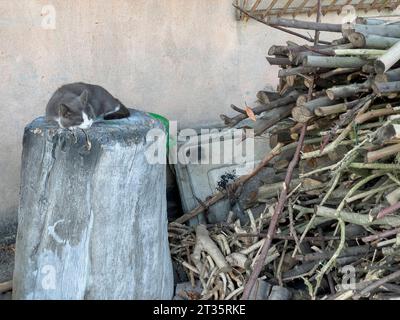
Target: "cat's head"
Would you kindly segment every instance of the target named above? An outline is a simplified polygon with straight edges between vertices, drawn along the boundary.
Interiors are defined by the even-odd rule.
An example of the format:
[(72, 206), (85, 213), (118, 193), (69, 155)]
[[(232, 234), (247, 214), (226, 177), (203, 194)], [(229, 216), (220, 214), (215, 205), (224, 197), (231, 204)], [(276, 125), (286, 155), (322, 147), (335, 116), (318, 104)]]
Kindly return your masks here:
[(84, 129), (88, 129), (94, 121), (88, 117), (87, 111), (86, 113), (88, 101), (88, 91), (84, 90), (81, 95), (59, 105), (59, 117), (58, 122), (61, 127), (66, 128), (71, 128), (78, 127)]

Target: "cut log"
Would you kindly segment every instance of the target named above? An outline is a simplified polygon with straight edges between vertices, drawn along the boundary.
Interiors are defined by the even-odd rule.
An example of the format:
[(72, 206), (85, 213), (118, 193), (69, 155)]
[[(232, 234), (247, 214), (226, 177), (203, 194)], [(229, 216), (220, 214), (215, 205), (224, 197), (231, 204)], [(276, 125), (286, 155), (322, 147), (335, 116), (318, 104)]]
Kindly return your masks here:
[(268, 104), (280, 98), (281, 97), (279, 93), (275, 91), (271, 91), (263, 90), (262, 91), (258, 91), (258, 92), (256, 95), (259, 101), (264, 104)]
[(395, 114), (399, 114), (400, 112), (399, 110), (387, 107), (385, 108), (373, 110), (362, 114), (357, 115), (354, 121), (356, 125), (357, 124), (361, 124), (372, 119), (384, 116), (394, 115)]
[(357, 17), (355, 22), (358, 24), (373, 25), (381, 25), (386, 23), (386, 21), (382, 19), (369, 18), (365, 17)]
[(337, 76), (337, 75), (348, 74), (356, 71), (360, 69), (358, 68), (338, 68), (322, 73), (318, 76), (322, 79), (325, 79)]
[(289, 46), (289, 52), (288, 56), (289, 58), (294, 55), (298, 53), (305, 52), (312, 52), (316, 53), (320, 55), (325, 55), (329, 56), (334, 55), (334, 50), (337, 49), (352, 49), (355, 47), (350, 43), (344, 43), (346, 44), (334, 45), (317, 45), (311, 46), (307, 45), (297, 46)]
[(284, 69), (280, 69), (278, 73), (278, 77), (282, 78), (293, 75), (304, 74), (314, 73), (320, 70), (318, 69), (320, 68), (308, 67), (301, 66), (297, 67)]
[(292, 142), (291, 134), (290, 130), (286, 129), (282, 129), (275, 132), (271, 133), (269, 141), (270, 141), (270, 147), (273, 148), (279, 143), (286, 144)]
[(355, 56), (360, 57), (364, 59), (374, 59), (381, 56), (386, 53), (386, 50), (378, 49), (367, 49), (361, 48), (363, 49), (338, 49), (334, 50), (336, 56)]
[(268, 53), (268, 55), (271, 56), (275, 55), (280, 56), (287, 56), (289, 52), (289, 50), (287, 46), (277, 45), (273, 45), (269, 48)]
[[(277, 197), (277, 196), (284, 186), (284, 181), (276, 183), (271, 183), (260, 186), (258, 190), (257, 197), (258, 201), (264, 201), (271, 198)], [(317, 180), (309, 178), (305, 178), (303, 179), (293, 179), (290, 184), (289, 189), (293, 188), (300, 184), (301, 184), (300, 191), (305, 192), (312, 191), (320, 189), (324, 187), (324, 184)]]
[(376, 35), (386, 37), (400, 38), (400, 29), (398, 25), (370, 25), (356, 24), (354, 27), (354, 32), (358, 32), (363, 34), (366, 35)]
[(375, 82), (387, 82), (400, 81), (400, 68), (398, 68), (390, 70), (383, 74), (377, 74), (375, 77)]
[(399, 38), (395, 38), (385, 37), (374, 35), (365, 35), (361, 33), (353, 32), (348, 36), (349, 40), (353, 44), (355, 48), (381, 49), (388, 49), (398, 42), (400, 40)]
[(362, 33), (352, 32), (347, 37), (349, 41), (353, 44), (355, 48), (366, 48), (366, 41), (365, 37)]
[(309, 101), (297, 101), (300, 102), (296, 105), (299, 107), (304, 107), (311, 111), (314, 111), (314, 109), (320, 106), (324, 106), (329, 105), (329, 106), (335, 104), (325, 95)]
[(327, 116), (331, 114), (334, 114), (344, 112), (348, 110), (346, 109), (352, 108), (357, 105), (360, 101), (360, 99), (357, 99), (349, 102), (345, 102), (338, 104), (327, 106), (317, 107), (314, 111), (315, 115), (320, 116)]
[(292, 109), (292, 118), (297, 122), (304, 123), (311, 119), (315, 116), (314, 112), (316, 108), (323, 106), (331, 105), (335, 103), (327, 97), (322, 97), (310, 101), (302, 105), (299, 105)]
[[(303, 51), (301, 52), (291, 52), (289, 56), (289, 60), (290, 60), (292, 65), (301, 65), (307, 56), (326, 56), (312, 51)], [(333, 50), (331, 55), (328, 56), (333, 56)]]
[[(386, 53), (376, 60), (374, 65), (375, 67), (376, 73), (384, 73), (386, 72), (394, 65), (400, 60), (400, 42), (398, 42), (390, 48)], [(398, 25), (397, 27), (395, 27), (399, 29), (400, 32), (400, 28)]]
[[(297, 98), (300, 94), (301, 93), (295, 90), (289, 93), (285, 96), (283, 96), (283, 97), (273, 101), (269, 104), (265, 105), (261, 105), (254, 108), (252, 110), (255, 115), (260, 114), (263, 112), (267, 111), (283, 106), (287, 105), (296, 101)], [(243, 114), (240, 114), (236, 116), (232, 118), (231, 118), (225, 115), (220, 115), (221, 119), (223, 120), (225, 124), (231, 127), (234, 126), (243, 120), (247, 118), (247, 115)]]
[(318, 90), (326, 89), (332, 87), (336, 82), (340, 82), (345, 81), (345, 77), (341, 76), (338, 76), (338, 77), (330, 79), (322, 79), (318, 77), (313, 78), (315, 79), (305, 78), (303, 81), (304, 85), (306, 88), (310, 88), (312, 86)]
[[(166, 190), (166, 164), (152, 163), (149, 151), (154, 143), (147, 133), (156, 128), (159, 134), (164, 130), (160, 122), (137, 110), (129, 118), (96, 123), (86, 131), (92, 145), (91, 151), (85, 148), (83, 133), (77, 132), (77, 143), (70, 132), (40, 118), (35, 120), (25, 128), (23, 143), (22, 167), (18, 233), (17, 237), (13, 289), (13, 299), (171, 299), (173, 295), (173, 273), (167, 235)], [(165, 160), (166, 154), (160, 147), (157, 151), (161, 161)]]
[(332, 45), (338, 45), (347, 44), (349, 42), (347, 38), (343, 37), (332, 41)]
[(370, 62), (368, 63), (363, 66), (362, 67), (362, 72), (369, 74), (375, 74), (375, 68), (373, 63)]
[(291, 60), (290, 62), (289, 58), (283, 57), (266, 57), (266, 58), (270, 65), (280, 65), (282, 66), (287, 65), (291, 65)]
[(260, 135), (283, 119), (284, 119), (290, 115), (294, 106), (296, 105), (292, 104), (289, 104), (284, 106), (271, 110), (265, 114), (262, 118), (258, 119), (254, 127), (254, 133), (256, 136)]
[(310, 67), (336, 68), (358, 68), (362, 66), (368, 62), (363, 59), (356, 57), (334, 57), (312, 56), (307, 56), (303, 62), (303, 66)]
[(386, 158), (394, 155), (400, 152), (400, 142), (399, 144), (395, 144), (387, 147), (382, 148), (378, 150), (368, 152), (366, 156), (367, 163), (371, 163), (381, 159), (385, 159)]
[(304, 79), (303, 81), (303, 77), (298, 76), (294, 75), (290, 76), (288, 76), (283, 80), (286, 80), (286, 85), (291, 88), (300, 87), (302, 86)]
[[(282, 189), (284, 185), (283, 181), (275, 183), (270, 183), (260, 186), (257, 193), (257, 199), (258, 201), (272, 198), (277, 197), (277, 195)], [(296, 179), (292, 180), (289, 187), (292, 188), (301, 183), (301, 179)]]
[(315, 115), (319, 116), (321, 117), (339, 113), (342, 113), (347, 111), (347, 107), (345, 103), (340, 103), (342, 104), (336, 104), (331, 106), (317, 107), (314, 111)]
[(347, 75), (346, 80), (349, 83), (357, 82), (357, 80), (363, 80), (365, 79), (365, 75), (360, 71), (356, 71), (356, 72), (351, 73)]
[(330, 99), (326, 96), (309, 101), (301, 105), (297, 105), (292, 111), (292, 115), (293, 119), (297, 122), (305, 123), (306, 122), (315, 116), (314, 112), (316, 108), (323, 106), (327, 106), (335, 104), (335, 102)]
[(383, 94), (387, 94), (396, 93), (400, 92), (400, 81), (396, 81), (392, 82), (375, 82), (372, 86), (374, 92), (379, 95)]
[[(310, 99), (314, 99), (324, 97), (326, 97), (326, 90), (319, 90), (321, 91), (316, 91), (312, 93)], [(308, 94), (304, 94), (300, 96), (299, 97), (297, 102), (296, 100), (298, 106), (300, 106), (308, 102), (309, 101), (308, 96), (309, 98)], [(300, 98), (301, 96), (302, 98), (302, 99)]]
[(333, 100), (341, 98), (345, 98), (350, 97), (361, 92), (367, 92), (371, 89), (371, 84), (370, 80), (365, 82), (360, 84), (356, 83), (348, 85), (336, 86), (326, 90), (326, 93), (329, 98), (329, 99)]
[(299, 95), (299, 96), (296, 100), (296, 106), (301, 106), (305, 104), (309, 99), (308, 98), (308, 94), (301, 94), (303, 95)]

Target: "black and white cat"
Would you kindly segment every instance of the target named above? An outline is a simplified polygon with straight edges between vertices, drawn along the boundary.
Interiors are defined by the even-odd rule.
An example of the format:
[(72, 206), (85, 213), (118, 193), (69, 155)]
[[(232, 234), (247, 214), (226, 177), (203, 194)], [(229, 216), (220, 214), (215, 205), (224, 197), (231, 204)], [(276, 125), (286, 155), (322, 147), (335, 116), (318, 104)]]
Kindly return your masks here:
[(118, 119), (128, 117), (130, 114), (128, 109), (117, 99), (112, 96), (107, 90), (100, 86), (78, 82), (64, 85), (55, 91), (48, 103), (46, 109), (46, 119), (56, 121), (60, 127), (70, 129), (78, 128), (83, 129), (89, 129), (95, 120), (106, 119)]
[(89, 129), (95, 121), (102, 120), (119, 119), (129, 117), (130, 113), (128, 109), (117, 99), (112, 96), (107, 90), (100, 86), (79, 82), (64, 85), (55, 91), (48, 103), (46, 109), (46, 119), (57, 122), (60, 127), (72, 130), (79, 128), (82, 129), (85, 135), (87, 147), (90, 151), (91, 144), (85, 131), (83, 130)]

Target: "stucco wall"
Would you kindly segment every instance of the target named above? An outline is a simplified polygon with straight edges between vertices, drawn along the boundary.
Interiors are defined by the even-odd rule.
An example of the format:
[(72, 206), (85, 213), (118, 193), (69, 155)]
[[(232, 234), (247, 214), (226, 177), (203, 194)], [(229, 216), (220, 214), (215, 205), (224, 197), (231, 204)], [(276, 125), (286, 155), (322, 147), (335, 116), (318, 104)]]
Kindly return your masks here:
[[(231, 0), (26, 0), (0, 0), (0, 111), (0, 230), (5, 221), (15, 220), (18, 198), (21, 143), (24, 126), (34, 118), (43, 114), (47, 100), (58, 86), (72, 81), (84, 81), (104, 86), (128, 106), (162, 114), (173, 120), (178, 120), (181, 126), (188, 126), (219, 121), (219, 113), (228, 110), (231, 103), (242, 105), (244, 101), (250, 102), (254, 99), (255, 93), (267, 83), (276, 84), (277, 68), (267, 66), (265, 55), (270, 45), (288, 40), (299, 40), (253, 21), (245, 23), (235, 21)], [(53, 5), (56, 11), (55, 30), (43, 28), (42, 23), (47, 21), (46, 10), (42, 12), (43, 7), (49, 4)], [(322, 20), (339, 22), (344, 18), (336, 15), (329, 15)]]

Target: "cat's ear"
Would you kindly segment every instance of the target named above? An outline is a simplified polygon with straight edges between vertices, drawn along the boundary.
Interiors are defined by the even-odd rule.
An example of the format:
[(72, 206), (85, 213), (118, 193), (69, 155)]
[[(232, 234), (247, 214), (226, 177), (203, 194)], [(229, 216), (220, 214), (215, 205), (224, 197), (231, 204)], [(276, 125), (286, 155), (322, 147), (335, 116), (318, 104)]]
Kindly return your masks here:
[(64, 118), (70, 118), (72, 114), (72, 113), (69, 107), (64, 104), (61, 104), (59, 110), (60, 116)]
[(80, 100), (82, 104), (82, 105), (86, 106), (88, 101), (88, 94), (89, 94), (88, 90), (85, 89), (85, 91), (84, 89), (80, 96)]

